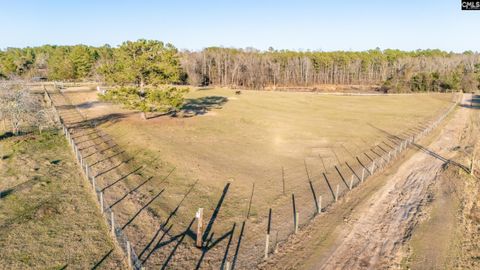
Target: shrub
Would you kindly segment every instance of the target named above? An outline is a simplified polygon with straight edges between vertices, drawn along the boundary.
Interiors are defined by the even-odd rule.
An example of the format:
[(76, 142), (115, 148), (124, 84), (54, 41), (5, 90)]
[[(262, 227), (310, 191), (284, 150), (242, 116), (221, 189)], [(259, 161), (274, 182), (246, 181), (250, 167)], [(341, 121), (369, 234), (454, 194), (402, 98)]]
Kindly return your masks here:
[(143, 113), (152, 112), (165, 112), (165, 113), (177, 111), (182, 105), (184, 101), (184, 94), (188, 92), (188, 88), (180, 88), (169, 86), (163, 86), (161, 87), (141, 89), (136, 87), (123, 87), (117, 88), (107, 91), (104, 95), (99, 94), (101, 100), (123, 105), (128, 108), (142, 111)]

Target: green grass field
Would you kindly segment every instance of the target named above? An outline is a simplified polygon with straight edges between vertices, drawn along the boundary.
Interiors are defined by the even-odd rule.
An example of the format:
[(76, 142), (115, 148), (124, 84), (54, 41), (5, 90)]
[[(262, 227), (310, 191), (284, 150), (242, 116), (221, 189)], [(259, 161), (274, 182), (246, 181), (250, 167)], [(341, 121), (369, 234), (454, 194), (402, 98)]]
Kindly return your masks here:
[(96, 265), (101, 269), (114, 269), (123, 266), (122, 256), (114, 247), (106, 226), (87, 183), (82, 177), (64, 138), (55, 132), (45, 132), (40, 135), (33, 134), (8, 138), (0, 140), (0, 189), (2, 193), (0, 200), (0, 265), (5, 269), (90, 269)]

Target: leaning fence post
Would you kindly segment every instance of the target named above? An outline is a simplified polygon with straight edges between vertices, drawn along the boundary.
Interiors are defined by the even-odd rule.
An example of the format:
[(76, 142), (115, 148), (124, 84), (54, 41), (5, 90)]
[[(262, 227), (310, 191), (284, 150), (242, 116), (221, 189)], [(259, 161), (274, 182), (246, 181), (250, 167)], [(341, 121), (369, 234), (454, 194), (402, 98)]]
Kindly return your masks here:
[(85, 173), (88, 181), (90, 179), (89, 176), (89, 168), (87, 163), (85, 163)]
[(335, 198), (335, 202), (339, 201), (338, 200), (339, 190), (339, 184), (337, 184), (336, 189)]
[(363, 168), (362, 171), (361, 182), (363, 183), (365, 175), (365, 168)]
[(199, 208), (196, 214), (197, 223), (196, 238), (196, 245), (198, 248), (202, 248), (203, 246), (203, 208)]
[(352, 190), (353, 187), (354, 175), (352, 174), (349, 187), (349, 190)]
[(132, 267), (131, 253), (131, 249), (130, 242), (128, 241), (126, 241), (127, 257), (127, 261), (129, 269), (130, 268)]
[(375, 161), (372, 161), (371, 172), (372, 175), (374, 173), (375, 165)]
[(268, 257), (269, 249), (269, 242), (271, 226), (271, 222), (272, 210), (270, 207), (269, 212), (268, 221), (266, 237), (265, 250), (265, 259), (269, 258)]

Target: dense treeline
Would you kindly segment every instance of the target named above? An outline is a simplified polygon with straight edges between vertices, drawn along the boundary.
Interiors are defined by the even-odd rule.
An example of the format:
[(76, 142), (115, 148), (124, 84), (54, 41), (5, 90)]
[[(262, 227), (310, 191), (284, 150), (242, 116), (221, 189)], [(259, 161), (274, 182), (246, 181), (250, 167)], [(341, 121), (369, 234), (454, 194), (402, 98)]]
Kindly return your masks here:
[(145, 85), (170, 84), (213, 85), (243, 88), (263, 89), (268, 88), (299, 87), (314, 88), (325, 84), (364, 85), (376, 85), (387, 91), (443, 91), (451, 89), (460, 89), (470, 91), (478, 88), (480, 69), (480, 55), (472, 52), (452, 53), (436, 50), (401, 51), (397, 50), (372, 50), (360, 52), (320, 52), (314, 51), (302, 52), (270, 49), (266, 51), (212, 47), (193, 52), (187, 51), (179, 52), (173, 45), (151, 40), (141, 40), (134, 42), (126, 42), (115, 48), (108, 46), (94, 47), (82, 45), (68, 46), (54, 46), (48, 45), (30, 48), (10, 48), (0, 51), (0, 77), (8, 78), (25, 77), (44, 77), (50, 80), (95, 80), (108, 83)]
[(200, 52), (182, 52), (182, 64), (192, 84), (209, 84), (259, 89), (263, 88), (290, 87), (314, 87), (324, 84), (371, 85), (382, 85), (383, 90), (410, 91), (439, 91), (462, 88), (463, 77), (475, 77), (478, 83), (480, 55), (469, 52), (461, 54), (449, 53), (438, 50), (422, 50), (410, 52), (395, 50), (371, 50), (363, 52), (309, 52), (279, 51), (271, 50), (264, 52), (253, 50), (246, 50), (219, 48), (207, 48)]

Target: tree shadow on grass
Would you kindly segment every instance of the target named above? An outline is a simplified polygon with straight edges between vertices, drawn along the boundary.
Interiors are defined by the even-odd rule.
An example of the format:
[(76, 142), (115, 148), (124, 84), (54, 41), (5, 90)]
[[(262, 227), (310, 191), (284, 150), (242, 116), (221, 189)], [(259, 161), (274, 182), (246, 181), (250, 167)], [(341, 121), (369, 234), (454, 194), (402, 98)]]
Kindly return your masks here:
[(11, 137), (15, 136), (15, 134), (11, 132), (5, 132), (4, 134), (0, 135), (0, 141)]
[(224, 104), (228, 101), (228, 98), (221, 96), (208, 96), (194, 99), (187, 99), (180, 109), (180, 114), (171, 115), (174, 117), (182, 116), (180, 117), (190, 117), (194, 116), (203, 115), (209, 111), (213, 109), (221, 109)]
[(78, 104), (71, 104), (57, 105), (56, 108), (62, 110), (67, 110), (74, 109), (78, 108), (85, 109), (91, 108), (97, 106), (98, 104), (102, 104), (102, 102), (98, 101), (87, 101), (89, 102), (85, 102)]
[(14, 192), (14, 189), (10, 188), (5, 190), (0, 190), (0, 199), (4, 199), (5, 198)]
[(206, 114), (209, 111), (213, 109), (221, 109), (223, 104), (225, 104), (228, 100), (228, 98), (220, 96), (208, 96), (192, 99), (186, 99), (185, 103), (180, 107), (178, 111), (161, 112), (153, 113), (149, 113), (148, 119), (157, 118), (163, 116), (169, 116), (175, 118), (187, 118)]
[(69, 126), (69, 128), (92, 128), (107, 122), (114, 123), (122, 119), (127, 117), (132, 114), (135, 114), (135, 112), (131, 112), (127, 113), (113, 113), (93, 118), (72, 123)]

